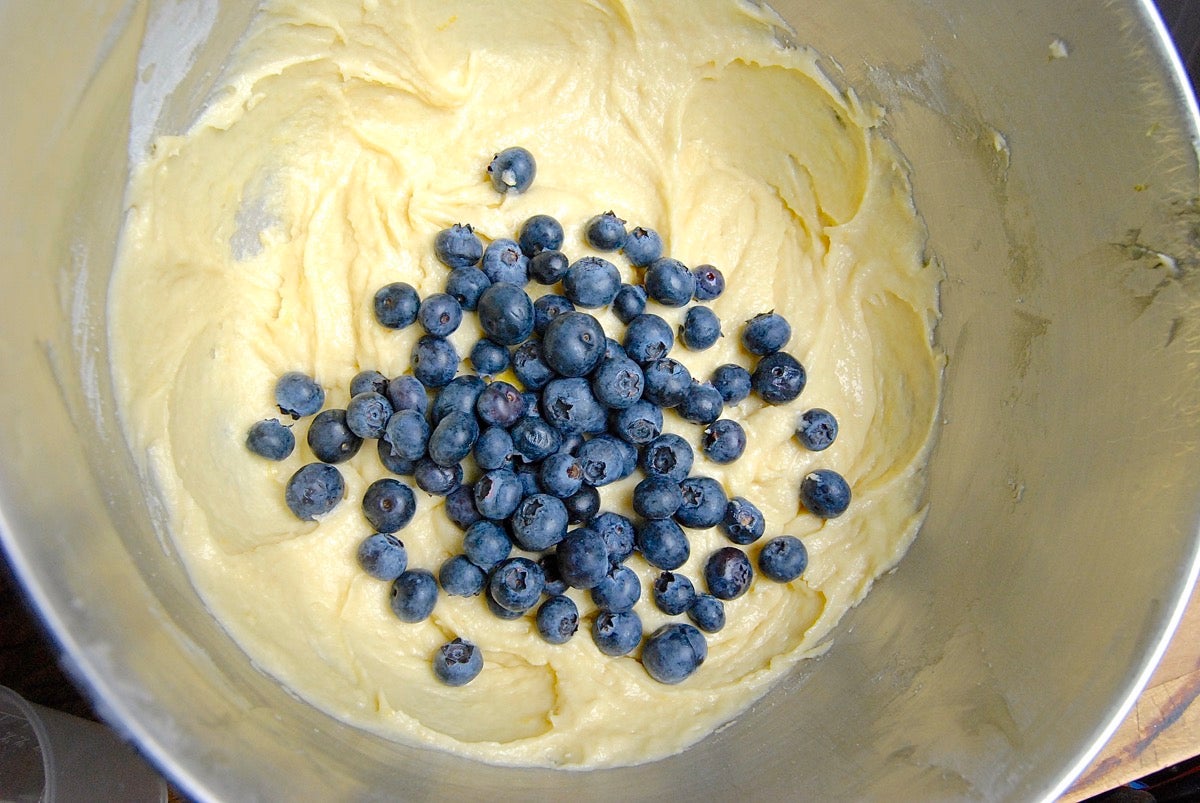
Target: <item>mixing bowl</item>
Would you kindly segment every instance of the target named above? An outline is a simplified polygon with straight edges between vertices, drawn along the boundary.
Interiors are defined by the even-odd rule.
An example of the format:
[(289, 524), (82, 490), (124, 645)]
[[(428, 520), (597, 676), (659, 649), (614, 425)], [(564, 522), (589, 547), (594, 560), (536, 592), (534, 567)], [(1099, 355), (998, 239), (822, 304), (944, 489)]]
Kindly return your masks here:
[(542, 798), (707, 798), (1037, 799), (1061, 792), (1112, 732), (1160, 656), (1196, 576), (1200, 465), (1197, 270), (1200, 212), (1195, 108), (1150, 2), (1086, 0), (941, 3), (928, 0), (809, 0), (774, 4), (796, 29), (795, 38), (827, 53), (829, 69), (890, 110), (889, 131), (911, 162), (917, 203), (930, 229), (930, 251), (946, 269), (938, 338), (948, 357), (940, 438), (931, 457), (928, 522), (908, 556), (845, 621), (827, 654), (803, 666), (734, 723), (674, 758), (637, 767), (577, 773), (493, 767), (384, 741), (315, 711), (257, 670), (202, 607), (133, 472), (113, 408), (103, 309), (128, 173), (154, 133), (184, 130), (251, 14), (250, 5), (209, 0), (13, 2), (0, 2), (0, 142), (0, 269), (5, 277), (0, 302), (0, 506), (4, 546), (33, 603), (63, 648), (66, 662), (101, 710), (186, 791), (200, 799)]

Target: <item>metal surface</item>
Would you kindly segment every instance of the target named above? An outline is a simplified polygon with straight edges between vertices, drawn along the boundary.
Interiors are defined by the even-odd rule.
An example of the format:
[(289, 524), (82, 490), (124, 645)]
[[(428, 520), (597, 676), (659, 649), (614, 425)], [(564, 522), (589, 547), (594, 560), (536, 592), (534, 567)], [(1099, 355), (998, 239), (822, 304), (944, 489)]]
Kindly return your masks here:
[[(917, 201), (930, 229), (930, 252), (946, 266), (940, 340), (949, 357), (941, 437), (932, 459), (928, 522), (910, 554), (847, 619), (832, 647), (736, 722), (680, 756), (642, 767), (572, 774), (490, 767), (391, 744), (340, 724), (301, 703), (256, 670), (201, 607), (164, 536), (156, 531), (120, 440), (105, 357), (104, 296), (119, 224), (131, 134), (135, 153), (151, 131), (182, 128), (246, 18), (246, 10), (206, 1), (149, 8), (143, 3), (0, 4), (0, 143), (0, 265), (6, 290), (0, 297), (0, 512), (4, 546), (29, 593), (104, 713), (128, 732), (181, 786), (200, 799), (409, 798), (466, 796), (593, 799), (701, 796), (708, 798), (1033, 799), (1053, 796), (1082, 768), (1131, 703), (1170, 634), (1196, 573), (1200, 474), (1197, 261), (1200, 221), (1195, 108), (1148, 2), (933, 3), (926, 0), (836, 0), (774, 4), (797, 28), (796, 38), (829, 54), (863, 95), (890, 108), (889, 129), (912, 163)], [(138, 69), (138, 51), (148, 30), (155, 70)], [(195, 66), (163, 104), (161, 98), (191, 58)]]

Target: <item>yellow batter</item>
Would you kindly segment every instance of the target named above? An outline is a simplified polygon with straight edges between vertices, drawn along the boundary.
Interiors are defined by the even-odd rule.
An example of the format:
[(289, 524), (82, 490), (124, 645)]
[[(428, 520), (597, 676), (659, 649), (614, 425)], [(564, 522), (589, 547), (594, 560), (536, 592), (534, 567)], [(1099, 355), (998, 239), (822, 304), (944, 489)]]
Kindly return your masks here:
[[(495, 762), (580, 768), (643, 762), (679, 751), (745, 709), (799, 660), (817, 651), (838, 620), (905, 551), (921, 521), (922, 464), (936, 416), (940, 362), (929, 341), (936, 316), (936, 271), (922, 261), (922, 235), (903, 168), (872, 114), (821, 76), (811, 52), (789, 46), (773, 15), (746, 2), (720, 1), (274, 0), (260, 14), (199, 121), (185, 136), (160, 138), (133, 182), (122, 254), (111, 292), (111, 341), (126, 434), (197, 588), (213, 612), (255, 662), (314, 705), (363, 728)], [(357, 504), (367, 484), (385, 474), (370, 443), (342, 466), (348, 499), (320, 523), (301, 523), (283, 504), (285, 481), (312, 459), (299, 424), (297, 452), (278, 465), (251, 454), (243, 444), (249, 425), (273, 413), (272, 383), (285, 371), (306, 370), (328, 389), (327, 407), (345, 406), (351, 377), (364, 368), (402, 374), (419, 329), (387, 331), (371, 315), (372, 296), (384, 283), (407, 280), (425, 294), (442, 290), (446, 273), (431, 252), (437, 230), (469, 221), (485, 238), (510, 237), (530, 214), (551, 213), (567, 226), (567, 254), (583, 256), (582, 223), (606, 209), (662, 233), (669, 254), (691, 265), (709, 262), (724, 270), (729, 289), (711, 305), (724, 322), (726, 336), (707, 352), (675, 354), (701, 379), (722, 362), (753, 363), (737, 343), (742, 321), (773, 308), (794, 325), (790, 350), (809, 370), (809, 387), (794, 405), (768, 408), (754, 397), (725, 412), (745, 425), (751, 444), (744, 458), (724, 468), (699, 457), (696, 468), (762, 508), (770, 535), (798, 535), (810, 549), (810, 569), (785, 586), (759, 578), (746, 596), (726, 604), (728, 625), (710, 638), (707, 663), (678, 687), (658, 684), (635, 659), (601, 656), (587, 632), (591, 600), (574, 590), (586, 622), (572, 642), (556, 647), (540, 640), (531, 617), (500, 622), (478, 598), (440, 597), (430, 621), (405, 625), (388, 608), (388, 589), (356, 566), (355, 549), (370, 531)], [(461, 549), (461, 533), (444, 517), (440, 499), (418, 491), (419, 513), (402, 536), (413, 566), (432, 570)], [(826, 523), (800, 509), (796, 493), (803, 473), (819, 466), (841, 471), (852, 484), (855, 499), (846, 515)], [(485, 653), (483, 673), (464, 688), (440, 686), (429, 667), (434, 649), (456, 635), (475, 642)], [(525, 146), (538, 158), (538, 177), (528, 193), (501, 198), (483, 173), (496, 150)], [(804, 451), (792, 437), (797, 415), (811, 405), (833, 410), (842, 428), (836, 444), (823, 454)], [(692, 533), (692, 558), (682, 570), (698, 581), (704, 556), (728, 542), (715, 530)], [(637, 555), (628, 561), (644, 579), (642, 614), (647, 634), (667, 619), (648, 600), (653, 571)], [(635, 477), (603, 489), (604, 508), (628, 512)], [(465, 356), (480, 331), (471, 315), (452, 339)], [(667, 414), (667, 427), (698, 445), (701, 428)], [(599, 316), (610, 333), (621, 325), (606, 311)], [(650, 308), (677, 324), (683, 312)]]

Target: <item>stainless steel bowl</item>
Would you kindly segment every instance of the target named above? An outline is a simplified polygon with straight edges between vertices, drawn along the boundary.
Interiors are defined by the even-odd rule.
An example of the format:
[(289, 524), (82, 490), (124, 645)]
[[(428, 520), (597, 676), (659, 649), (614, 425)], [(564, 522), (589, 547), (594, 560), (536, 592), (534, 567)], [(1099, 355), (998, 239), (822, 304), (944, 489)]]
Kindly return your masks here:
[(553, 797), (578, 800), (623, 797), (955, 799), (1049, 799), (1065, 787), (1117, 725), (1159, 657), (1196, 578), (1200, 464), (1197, 274), (1200, 215), (1196, 109), (1150, 2), (1094, 0), (939, 3), (922, 0), (814, 0), (776, 3), (801, 40), (823, 50), (864, 95), (891, 108), (891, 132), (912, 163), (918, 204), (947, 273), (939, 338), (949, 357), (941, 438), (932, 457), (928, 523), (909, 555), (846, 620), (832, 647), (730, 726), (677, 757), (641, 767), (580, 773), (495, 768), (389, 743), (339, 723), (294, 698), (256, 670), (200, 605), (165, 535), (155, 531), (118, 432), (107, 365), (104, 303), (129, 163), (153, 131), (182, 129), (250, 14), (245, 5), (105, 0), (36, 4), (0, 1), (0, 142), (0, 267), (5, 279), (0, 301), (0, 504), (4, 548), (79, 679), (106, 714), (187, 791), (199, 798)]

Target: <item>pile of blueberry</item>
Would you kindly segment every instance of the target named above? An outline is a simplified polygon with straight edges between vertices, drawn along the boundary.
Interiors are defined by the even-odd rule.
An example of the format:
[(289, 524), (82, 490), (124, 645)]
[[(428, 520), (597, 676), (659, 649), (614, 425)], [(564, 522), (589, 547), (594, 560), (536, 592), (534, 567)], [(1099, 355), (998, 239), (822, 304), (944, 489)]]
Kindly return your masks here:
[[(346, 493), (337, 464), (354, 456), (366, 440), (374, 440), (382, 464), (429, 494), (445, 496), (445, 514), (463, 530), (462, 553), (447, 560), (437, 572), (409, 567), (406, 548), (396, 535), (416, 513), (415, 494), (408, 483), (389, 476), (372, 483), (363, 496), (361, 509), (374, 532), (362, 542), (357, 559), (367, 574), (391, 583), (391, 609), (402, 621), (417, 622), (430, 616), (439, 594), (483, 597), (494, 615), (508, 620), (532, 613), (542, 638), (557, 645), (571, 639), (580, 625), (579, 608), (566, 589), (587, 589), (598, 610), (591, 624), (592, 639), (606, 656), (629, 655), (641, 644), (641, 661), (652, 678), (676, 684), (694, 672), (708, 654), (704, 635), (724, 626), (724, 602), (747, 593), (756, 571), (743, 547), (758, 541), (767, 529), (761, 511), (744, 497), (728, 497), (720, 482), (692, 471), (696, 455), (688, 439), (662, 431), (666, 409), (702, 427), (698, 442), (704, 457), (719, 464), (736, 461), (746, 447), (745, 431), (723, 411), (754, 393), (768, 404), (789, 404), (805, 389), (806, 373), (799, 361), (783, 350), (792, 335), (788, 322), (773, 311), (757, 315), (741, 328), (741, 345), (756, 358), (753, 370), (726, 363), (702, 383), (673, 355), (677, 334), (663, 318), (646, 310), (648, 302), (687, 310), (677, 338), (687, 350), (706, 350), (722, 335), (720, 319), (704, 303), (721, 295), (725, 278), (710, 264), (691, 269), (664, 254), (660, 235), (606, 212), (586, 221), (584, 239), (598, 252), (619, 252), (644, 277), (639, 284), (624, 284), (614, 263), (594, 255), (571, 261), (562, 251), (564, 227), (548, 214), (530, 217), (514, 238), (483, 243), (469, 225), (454, 225), (435, 236), (434, 254), (448, 269), (444, 292), (422, 297), (402, 281), (386, 285), (373, 298), (378, 323), (396, 330), (417, 324), (425, 331), (411, 353), (411, 373), (392, 378), (366, 370), (353, 379), (346, 408), (324, 409), (325, 391), (307, 375), (289, 372), (276, 383), (276, 403), (284, 416), (311, 418), (306, 442), (319, 461), (300, 468), (287, 483), (285, 498), (294, 515), (309, 521), (331, 511)], [(840, 474), (822, 468), (801, 479), (800, 501), (812, 514), (827, 518), (842, 514), (850, 502), (850, 489)], [(788, 582), (802, 575), (809, 557), (801, 540), (785, 535), (767, 540), (758, 551), (757, 571), (773, 581)], [(436, 651), (432, 668), (443, 682), (456, 686), (471, 681), (483, 667), (479, 649), (458, 637)], [(642, 592), (637, 574), (624, 563), (635, 552), (661, 572), (653, 584), (653, 602), (662, 612), (691, 619), (667, 624), (646, 638), (635, 606)], [(511, 148), (497, 155), (487, 170), (498, 192), (522, 192), (532, 184), (536, 164), (527, 150)], [(687, 528), (719, 528), (731, 543), (706, 557), (702, 592), (679, 570), (692, 554)], [(291, 428), (272, 418), (253, 425), (246, 441), (251, 451), (281, 460), (295, 448)], [(825, 449), (837, 435), (837, 421), (827, 410), (811, 409), (801, 415), (795, 436), (809, 450)], [(601, 508), (599, 488), (641, 471), (633, 495), (634, 520)], [(476, 315), (484, 334), (467, 355), (475, 373), (459, 373), (461, 357), (449, 338), (468, 312)], [(619, 342), (586, 310), (610, 307), (625, 327)], [(479, 477), (466, 483), (463, 463), (471, 457)], [(550, 289), (534, 300), (526, 290), (530, 280)], [(521, 387), (498, 378), (509, 370)]]

